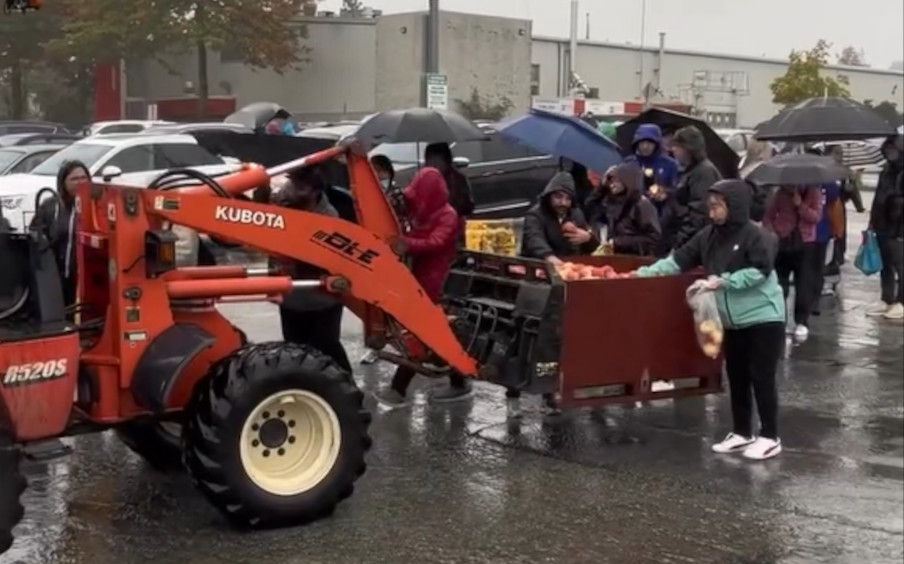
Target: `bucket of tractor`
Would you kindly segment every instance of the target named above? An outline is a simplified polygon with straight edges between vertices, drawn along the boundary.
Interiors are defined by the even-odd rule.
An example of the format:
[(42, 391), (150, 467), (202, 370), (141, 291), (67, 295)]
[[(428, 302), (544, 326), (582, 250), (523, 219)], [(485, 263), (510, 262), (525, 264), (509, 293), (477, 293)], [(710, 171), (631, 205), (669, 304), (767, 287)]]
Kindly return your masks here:
[[(565, 280), (548, 262), (467, 252), (459, 256), (447, 280), (444, 298), (453, 320), (453, 329), (463, 346), (483, 367), (482, 376), (495, 383), (529, 393), (558, 393), (562, 407), (632, 402), (721, 392), (721, 359), (708, 359), (697, 345), (692, 314), (686, 303), (685, 290), (700, 275), (692, 274), (655, 278), (624, 278)], [(613, 256), (572, 258), (572, 262), (626, 274), (652, 261), (641, 257)], [(663, 380), (674, 384), (658, 392), (651, 384)]]

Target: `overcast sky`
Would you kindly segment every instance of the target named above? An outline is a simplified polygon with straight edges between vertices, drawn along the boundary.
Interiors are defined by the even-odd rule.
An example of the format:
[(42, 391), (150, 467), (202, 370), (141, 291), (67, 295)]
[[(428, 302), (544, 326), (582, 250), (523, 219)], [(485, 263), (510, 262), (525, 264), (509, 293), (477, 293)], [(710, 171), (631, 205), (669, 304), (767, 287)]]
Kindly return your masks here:
[[(668, 47), (731, 54), (785, 58), (792, 49), (807, 49), (823, 38), (832, 42), (839, 52), (847, 44), (864, 50), (868, 63), (879, 68), (887, 68), (895, 61), (904, 59), (904, 1), (895, 0), (646, 0), (646, 44), (658, 45), (658, 32), (666, 32)], [(569, 35), (570, 0), (440, 0), (444, 10), (533, 19), (534, 34), (564, 37)], [(591, 40), (640, 43), (643, 0), (580, 0), (580, 38), (585, 36), (586, 13), (590, 14)], [(366, 4), (388, 13), (426, 10), (429, 0), (366, 0)], [(322, 0), (322, 9), (338, 10), (342, 0)]]

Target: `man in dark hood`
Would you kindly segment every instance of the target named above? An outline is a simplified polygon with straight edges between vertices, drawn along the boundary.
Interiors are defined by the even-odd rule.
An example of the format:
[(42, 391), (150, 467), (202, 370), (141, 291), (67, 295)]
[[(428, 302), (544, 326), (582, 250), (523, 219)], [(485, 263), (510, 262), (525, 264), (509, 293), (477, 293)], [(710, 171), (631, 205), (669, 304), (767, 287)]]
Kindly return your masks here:
[(668, 155), (663, 145), (663, 135), (659, 126), (651, 123), (646, 123), (638, 126), (633, 139), (632, 148), (632, 154), (625, 158), (626, 162), (636, 162), (643, 172), (644, 194), (654, 202), (661, 215), (665, 207), (665, 201), (674, 188), (678, 177), (678, 163)]
[(671, 197), (664, 231), (665, 239), (672, 248), (680, 247), (694, 236), (699, 231), (709, 223), (707, 208), (707, 195), (710, 188), (723, 177), (707, 156), (705, 139), (701, 131), (692, 125), (676, 131), (671, 143), (672, 150), (680, 168), (680, 172), (673, 199)]
[(598, 247), (599, 241), (597, 236), (593, 234), (583, 213), (576, 205), (576, 195), (574, 179), (569, 173), (559, 172), (550, 181), (540, 195), (538, 202), (525, 214), (521, 252), (522, 256), (549, 261), (554, 264), (561, 264), (561, 257), (591, 253)]
[(661, 231), (656, 208), (642, 193), (643, 174), (635, 162), (619, 164), (611, 174), (608, 193), (604, 200), (607, 223), (607, 232), (606, 237), (615, 253), (646, 256), (654, 254), (660, 239)]
[(464, 241), (466, 220), (474, 211), (475, 207), (470, 183), (467, 177), (455, 168), (451, 149), (448, 143), (431, 143), (425, 149), (425, 166), (435, 168), (440, 171), (447, 184), (449, 203), (458, 215), (461, 226), (458, 243), (463, 247)]
[(904, 319), (904, 260), (904, 186), (904, 136), (897, 135), (887, 138), (881, 149), (886, 161), (880, 174), (870, 213), (869, 228), (876, 233), (884, 267), (881, 272), (881, 303), (869, 312), (873, 315), (881, 315), (888, 319)]

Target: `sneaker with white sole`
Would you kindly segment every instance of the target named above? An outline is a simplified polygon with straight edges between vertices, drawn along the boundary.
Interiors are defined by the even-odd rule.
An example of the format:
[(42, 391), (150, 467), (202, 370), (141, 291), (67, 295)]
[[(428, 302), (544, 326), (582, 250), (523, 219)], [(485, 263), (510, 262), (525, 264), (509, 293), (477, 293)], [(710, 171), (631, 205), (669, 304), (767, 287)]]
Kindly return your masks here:
[(797, 343), (801, 343), (805, 342), (808, 338), (809, 334), (809, 330), (807, 326), (803, 325), (796, 325), (794, 332), (794, 339)]
[(879, 302), (868, 307), (866, 311), (866, 316), (876, 317), (883, 316), (888, 311), (891, 306), (891, 304), (884, 302)]
[(751, 437), (747, 437), (731, 432), (720, 442), (712, 445), (712, 451), (719, 454), (727, 454), (742, 451), (755, 442), (755, 439)]
[(409, 401), (405, 396), (390, 387), (386, 387), (377, 391), (373, 394), (378, 403), (390, 409), (401, 409), (409, 406)]
[(670, 381), (654, 381), (651, 385), (651, 391), (655, 393), (661, 392), (674, 391), (675, 387), (674, 383)]
[(752, 460), (765, 460), (776, 456), (782, 452), (782, 448), (781, 441), (777, 439), (772, 439), (764, 437), (759, 437), (749, 446), (743, 451), (743, 457)]
[(364, 365), (369, 365), (373, 364), (379, 360), (378, 353), (372, 349), (368, 349), (366, 353), (362, 357), (359, 362)]
[(900, 303), (896, 303), (891, 305), (883, 315), (884, 318), (890, 320), (899, 320), (904, 319), (904, 304)]

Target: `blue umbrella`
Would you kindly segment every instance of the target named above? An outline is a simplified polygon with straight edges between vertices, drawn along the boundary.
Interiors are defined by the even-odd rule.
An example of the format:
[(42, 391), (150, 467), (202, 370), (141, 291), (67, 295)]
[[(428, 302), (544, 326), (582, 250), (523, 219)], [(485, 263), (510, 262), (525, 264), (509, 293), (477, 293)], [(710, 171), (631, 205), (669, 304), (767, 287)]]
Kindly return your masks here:
[(618, 145), (592, 127), (577, 118), (536, 109), (532, 109), (529, 114), (505, 120), (497, 125), (496, 130), (505, 137), (539, 152), (565, 158), (583, 165), (589, 170), (602, 173), (611, 166), (621, 163), (623, 159)]

